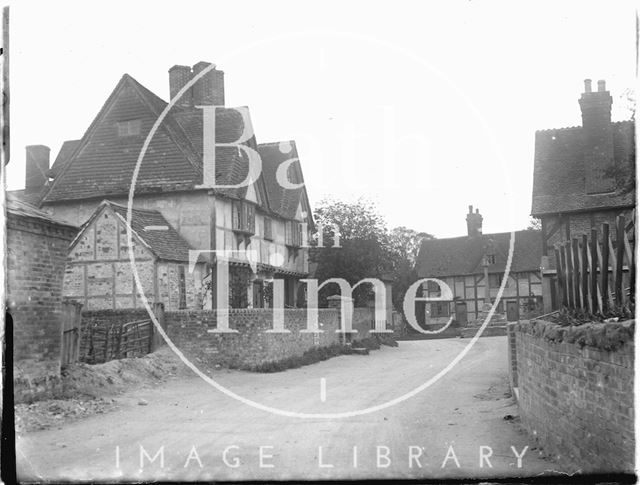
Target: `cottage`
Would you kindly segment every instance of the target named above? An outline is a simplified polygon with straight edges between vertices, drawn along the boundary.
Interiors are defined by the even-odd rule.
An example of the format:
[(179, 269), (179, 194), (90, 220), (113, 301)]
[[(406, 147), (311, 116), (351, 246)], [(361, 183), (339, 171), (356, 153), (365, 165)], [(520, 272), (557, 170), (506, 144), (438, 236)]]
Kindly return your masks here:
[[(453, 295), (452, 300), (421, 303), (416, 314), (419, 325), (441, 325), (453, 317), (460, 326), (481, 318), (486, 312), (486, 303), (495, 303), (500, 285), (505, 277), (511, 237), (511, 233), (482, 234), (482, 215), (470, 205), (466, 219), (468, 235), (462, 237), (439, 239), (426, 239), (422, 242), (416, 262), (416, 268), (419, 278), (437, 278), (448, 285)], [(496, 319), (516, 320), (519, 315), (536, 311), (541, 307), (542, 291), (541, 278), (539, 265), (541, 256), (540, 231), (534, 230), (514, 231), (514, 252), (504, 291), (495, 311)], [(423, 284), (421, 296), (441, 297), (440, 287), (434, 282)]]
[[(65, 272), (64, 295), (82, 303), (85, 309), (115, 309), (144, 307), (131, 267), (127, 233), (127, 207), (104, 200), (86, 223), (78, 235), (71, 243)], [(172, 310), (201, 307), (204, 263), (197, 264), (194, 271), (189, 271), (189, 246), (159, 212), (154, 210), (133, 209), (131, 221), (133, 252), (142, 289), (150, 305), (156, 302), (164, 302), (165, 309)]]
[[(248, 108), (225, 108), (223, 71), (213, 68), (182, 95), (160, 124), (148, 147), (137, 178), (133, 203), (139, 218), (152, 217), (169, 228), (179, 254), (158, 254), (160, 238), (154, 232), (135, 229), (139, 250), (148, 250), (149, 260), (143, 263), (155, 276), (148, 279), (147, 296), (164, 302), (171, 307), (210, 308), (217, 292), (216, 275), (214, 250), (256, 251), (257, 259), (252, 270), (246, 255), (238, 253), (230, 259), (229, 292), (232, 307), (261, 307), (270, 304), (269, 282), (273, 277), (285, 280), (285, 306), (294, 307), (301, 303), (300, 280), (308, 274), (307, 238), (313, 222), (295, 141), (257, 144)], [(79, 298), (90, 308), (120, 308), (127, 304), (139, 305), (129, 274), (124, 269), (122, 206), (126, 207), (135, 166), (147, 134), (168, 104), (125, 73), (82, 138), (65, 142), (49, 171), (49, 151), (28, 146), (27, 174), (41, 174), (29, 180), (29, 191), (17, 191), (16, 196), (35, 198), (43, 210), (68, 223), (83, 227), (83, 235), (76, 241), (68, 272), (69, 294)], [(212, 168), (204, 165), (203, 106), (215, 105), (215, 179), (217, 187), (203, 186), (203, 174)], [(173, 66), (169, 71), (169, 96), (173, 97), (197, 74), (210, 67), (210, 63), (200, 62), (193, 66)], [(202, 250), (197, 271), (184, 277), (184, 293), (182, 283), (183, 251)], [(247, 186), (239, 186), (249, 172), (248, 149), (258, 152), (261, 162), (261, 174)], [(92, 234), (97, 234), (103, 224), (109, 224), (109, 238), (104, 233), (95, 247), (84, 246)], [(284, 188), (278, 180), (279, 167), (290, 183)], [(161, 282), (165, 266), (168, 272), (166, 278), (179, 284)], [(235, 143), (246, 133), (252, 135), (240, 144)], [(86, 270), (87, 281), (78, 276)]]
[(65, 262), (70, 241), (76, 236), (78, 228), (58, 221), (29, 204), (9, 195), (6, 202), (6, 231), (7, 237), (6, 276), (7, 280), (6, 307), (13, 320), (13, 339), (15, 387), (16, 396), (18, 400), (48, 391), (58, 383), (60, 375), (62, 351), (62, 288)]
[(532, 215), (541, 220), (543, 266), (544, 275), (545, 310), (550, 311), (558, 308), (557, 285), (555, 278), (555, 262), (552, 256), (554, 244), (561, 243), (590, 232), (592, 228), (600, 228), (602, 223), (609, 223), (613, 228), (617, 215), (630, 216), (636, 205), (634, 121), (611, 122), (612, 98), (603, 80), (598, 81), (597, 91), (592, 91), (591, 79), (584, 82), (585, 91), (579, 100), (582, 116), (582, 126), (542, 130), (536, 132), (532, 209)]

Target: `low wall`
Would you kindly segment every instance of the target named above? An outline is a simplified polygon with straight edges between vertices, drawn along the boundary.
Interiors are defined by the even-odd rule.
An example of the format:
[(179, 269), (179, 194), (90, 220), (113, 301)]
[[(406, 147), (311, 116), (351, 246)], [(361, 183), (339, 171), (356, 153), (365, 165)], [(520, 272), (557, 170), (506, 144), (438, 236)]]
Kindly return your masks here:
[(273, 326), (273, 312), (269, 309), (232, 309), (229, 315), (229, 327), (239, 333), (211, 333), (207, 331), (216, 328), (217, 316), (216, 311), (196, 310), (189, 310), (165, 312), (165, 320), (168, 335), (178, 348), (189, 357), (210, 365), (218, 364), (231, 367), (248, 368), (270, 362), (277, 362), (293, 356), (299, 356), (313, 347), (326, 347), (341, 343), (342, 335), (336, 331), (339, 327), (339, 309), (318, 309), (320, 329), (324, 331), (318, 335), (311, 333), (301, 333), (307, 326), (307, 309), (287, 309), (284, 313), (284, 324), (289, 333), (267, 333)]
[(528, 431), (538, 439), (545, 451), (559, 456), (564, 463), (584, 472), (633, 472), (634, 468), (634, 321), (566, 327), (540, 320), (534, 320), (519, 323), (511, 328), (515, 337), (508, 339), (511, 344), (515, 343), (515, 356), (510, 356), (517, 369), (515, 380), (519, 395), (518, 402), (522, 421)]

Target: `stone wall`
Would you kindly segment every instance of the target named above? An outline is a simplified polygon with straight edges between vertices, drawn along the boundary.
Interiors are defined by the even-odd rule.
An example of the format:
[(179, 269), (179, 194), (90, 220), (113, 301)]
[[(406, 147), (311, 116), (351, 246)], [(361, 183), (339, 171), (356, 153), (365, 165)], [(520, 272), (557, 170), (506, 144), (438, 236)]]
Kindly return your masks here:
[(217, 312), (204, 310), (198, 311), (174, 311), (165, 313), (166, 326), (168, 335), (180, 350), (197, 365), (203, 363), (210, 365), (218, 364), (230, 367), (249, 368), (269, 362), (277, 362), (293, 356), (301, 356), (305, 351), (315, 347), (326, 347), (343, 342), (342, 334), (335, 332), (339, 327), (339, 311), (334, 309), (319, 309), (319, 326), (323, 332), (318, 335), (300, 332), (307, 327), (307, 309), (285, 309), (285, 328), (291, 333), (267, 333), (273, 326), (272, 318), (273, 311), (269, 309), (231, 309), (229, 316), (229, 327), (239, 333), (210, 333), (217, 326)]
[(61, 361), (62, 313), (62, 283), (66, 256), (70, 241), (76, 236), (77, 229), (41, 220), (7, 213), (7, 249), (6, 262), (7, 292), (6, 296), (7, 308), (13, 319), (14, 379), (14, 387), (16, 402), (45, 394), (54, 389), (59, 381)]
[(523, 423), (530, 433), (538, 439), (545, 451), (561, 457), (562, 462), (583, 471), (600, 472), (633, 472), (634, 468), (634, 339), (634, 321), (602, 324), (587, 324), (571, 327), (563, 327), (553, 323), (534, 320), (520, 323), (514, 326), (517, 375), (520, 414)]

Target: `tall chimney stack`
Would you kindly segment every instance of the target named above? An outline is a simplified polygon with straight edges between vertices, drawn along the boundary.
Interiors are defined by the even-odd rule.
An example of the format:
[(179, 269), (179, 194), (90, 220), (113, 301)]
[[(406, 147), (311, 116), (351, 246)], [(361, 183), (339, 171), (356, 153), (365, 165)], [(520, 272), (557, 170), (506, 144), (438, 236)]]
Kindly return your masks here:
[(614, 191), (616, 186), (615, 177), (612, 172), (614, 162), (613, 141), (611, 118), (612, 97), (606, 89), (606, 82), (600, 79), (597, 83), (597, 91), (592, 93), (589, 79), (589, 85), (585, 80), (585, 91), (579, 100), (582, 114), (586, 192), (590, 194), (604, 193)]
[(473, 210), (473, 206), (469, 204), (469, 212), (466, 217), (467, 226), (468, 232), (468, 236), (471, 237), (478, 236), (482, 234), (482, 223), (483, 219), (477, 208), (474, 214)]
[[(173, 99), (182, 88), (189, 82), (192, 77), (191, 67), (180, 65), (175, 65), (169, 69), (170, 98)], [(180, 97), (180, 99), (176, 102), (176, 106), (184, 107), (188, 107), (192, 105), (192, 94), (193, 88), (191, 88)]]
[(50, 148), (44, 145), (31, 145), (26, 147), (26, 162), (25, 185), (25, 190), (35, 190), (43, 188), (48, 181), (49, 166), (50, 160)]
[[(195, 83), (192, 88), (193, 94), (193, 102), (194, 106), (203, 105), (225, 106), (224, 87), (224, 71), (218, 70), (214, 67)], [(212, 65), (208, 62), (201, 61), (193, 66), (193, 77)]]

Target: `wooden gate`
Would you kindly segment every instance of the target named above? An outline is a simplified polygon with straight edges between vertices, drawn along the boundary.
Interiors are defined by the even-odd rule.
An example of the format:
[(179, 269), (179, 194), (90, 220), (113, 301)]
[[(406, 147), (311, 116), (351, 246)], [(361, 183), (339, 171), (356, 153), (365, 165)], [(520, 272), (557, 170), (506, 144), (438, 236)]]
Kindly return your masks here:
[(78, 361), (79, 357), (81, 318), (81, 311), (82, 305), (75, 302), (63, 302), (62, 307), (62, 334), (61, 357), (61, 366), (72, 364)]

